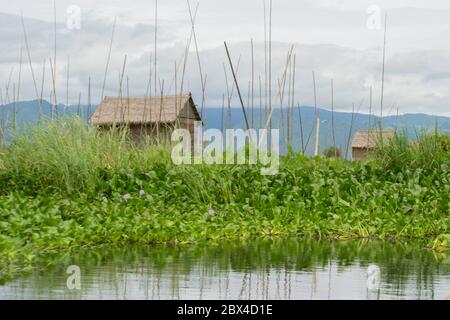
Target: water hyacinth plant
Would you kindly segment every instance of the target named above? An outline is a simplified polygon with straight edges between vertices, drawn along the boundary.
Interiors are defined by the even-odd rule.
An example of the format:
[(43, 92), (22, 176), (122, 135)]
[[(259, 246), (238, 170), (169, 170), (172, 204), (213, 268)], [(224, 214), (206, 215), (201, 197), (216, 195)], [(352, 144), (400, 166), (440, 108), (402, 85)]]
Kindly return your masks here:
[[(447, 147), (448, 137), (429, 135), (415, 143), (405, 145), (402, 140), (380, 148), (378, 156), (362, 162), (350, 162), (343, 159), (319, 157), (309, 158), (299, 153), (292, 152), (281, 158), (278, 174), (271, 176), (260, 175), (260, 165), (174, 165), (170, 159), (170, 148), (151, 144), (138, 146), (127, 143), (128, 131), (97, 132), (76, 119), (56, 122), (42, 122), (24, 136), (20, 136), (0, 153), (0, 269), (3, 274), (33, 264), (33, 257), (78, 247), (115, 243), (189, 243), (209, 240), (296, 236), (338, 239), (361, 238), (418, 238), (426, 243), (450, 232), (450, 170), (450, 155)], [(415, 160), (407, 165), (396, 153), (401, 152)], [(442, 248), (446, 238), (442, 236), (435, 247)]]

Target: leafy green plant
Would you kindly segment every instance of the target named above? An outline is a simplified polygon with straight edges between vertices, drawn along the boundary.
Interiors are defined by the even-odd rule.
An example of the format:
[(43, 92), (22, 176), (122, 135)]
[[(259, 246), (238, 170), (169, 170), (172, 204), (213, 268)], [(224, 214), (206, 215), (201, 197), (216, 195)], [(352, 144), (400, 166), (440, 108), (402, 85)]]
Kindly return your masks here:
[(433, 241), (429, 243), (429, 246), (432, 250), (440, 252), (441, 251), (445, 251), (450, 250), (450, 234), (442, 234), (438, 236), (433, 240)]
[[(0, 152), (0, 269), (2, 273), (34, 265), (37, 257), (78, 247), (112, 243), (187, 243), (225, 239), (244, 239), (258, 237), (277, 237), (298, 236), (337, 239), (362, 238), (417, 238), (425, 241), (450, 232), (450, 184), (449, 155), (446, 145), (448, 138), (439, 135), (425, 136), (418, 143), (395, 142), (380, 148), (380, 156), (365, 162), (349, 162), (343, 159), (311, 158), (293, 152), (281, 157), (278, 175), (261, 176), (260, 165), (174, 165), (170, 158), (170, 147), (143, 142), (142, 146), (128, 143), (126, 129), (115, 129), (100, 133), (77, 119), (63, 119), (56, 122), (44, 121), (24, 135), (20, 136)], [(426, 152), (435, 156), (427, 160)]]

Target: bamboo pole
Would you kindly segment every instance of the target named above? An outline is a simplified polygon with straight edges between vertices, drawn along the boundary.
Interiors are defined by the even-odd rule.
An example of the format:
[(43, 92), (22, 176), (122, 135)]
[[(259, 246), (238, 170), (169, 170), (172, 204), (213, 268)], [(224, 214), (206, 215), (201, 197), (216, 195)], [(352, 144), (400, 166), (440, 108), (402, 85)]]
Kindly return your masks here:
[(225, 100), (225, 95), (223, 92), (222, 96), (222, 100), (221, 117), (221, 131), (223, 135), (224, 129), (224, 116)]
[(268, 109), (268, 60), (267, 55), (268, 51), (267, 40), (267, 21), (266, 4), (266, 0), (263, 0), (264, 10), (264, 112), (265, 110), (264, 117), (264, 122), (266, 122), (268, 117), (268, 113), (267, 115)]
[(292, 94), (291, 103), (291, 110), (290, 121), (291, 119), (290, 126), (290, 144), (293, 144), (293, 131), (294, 131), (293, 127), (294, 121), (293, 123), (294, 117), (294, 113), (295, 95), (295, 91), (296, 71), (296, 54), (294, 54), (293, 68), (292, 87), (292, 91), (291, 89)]
[(82, 118), (81, 102), (81, 91), (78, 96), (77, 114), (80, 119)]
[[(272, 54), (272, 0), (270, 0), (269, 17), (269, 62), (268, 60), (269, 66), (269, 109), (273, 111), (272, 104)], [(272, 129), (272, 121), (270, 121), (270, 129)], [(271, 140), (271, 136), (270, 134), (270, 138)]]
[(20, 51), (19, 64), (19, 68), (17, 86), (17, 96), (15, 97), (14, 112), (14, 123), (15, 129), (17, 125), (16, 120), (17, 122), (17, 116), (19, 109), (20, 94), (21, 78), (22, 68), (23, 48), (23, 44), (21, 41)]
[[(232, 126), (232, 122), (231, 105), (232, 95), (233, 97), (235, 87), (235, 83), (233, 82), (231, 87), (231, 91), (229, 88), (228, 76), (227, 75), (225, 64), (223, 62), (223, 67), (227, 89), (228, 107), (228, 114), (227, 125), (227, 129), (230, 129)], [(236, 74), (238, 73), (240, 64), (241, 56), (239, 56), (236, 68)]]
[(144, 105), (142, 118), (143, 118), (144, 123), (147, 123), (147, 109), (146, 111), (147, 106), (147, 102), (149, 98), (150, 95), (151, 97), (151, 91), (152, 71), (152, 53), (150, 53), (149, 56), (149, 62), (148, 75), (148, 79), (146, 88), (146, 92), (144, 98)]
[(154, 90), (156, 96), (157, 88), (157, 39), (158, 19), (158, 0), (155, 0), (155, 24), (154, 43)]
[(55, 80), (54, 67), (54, 63), (51, 58), (49, 58), (50, 68), (52, 79), (52, 92), (50, 100), (51, 106), (51, 111), (50, 109), (51, 117), (49, 117), (53, 120), (54, 120), (55, 114), (55, 109), (57, 106), (55, 102), (56, 102), (56, 98), (54, 97), (56, 93), (55, 87), (56, 85)]
[(369, 108), (368, 125), (368, 131), (367, 142), (367, 146), (369, 146), (371, 130), (371, 123), (372, 105), (372, 85), (370, 88), (369, 104)]
[[(190, 35), (187, 42), (184, 55), (183, 66), (181, 79), (180, 92), (180, 97), (183, 93), (184, 79), (185, 75), (186, 67), (189, 54), (190, 45), (192, 40), (193, 35), (193, 31), (191, 27), (190, 34)], [(195, 22), (198, 10), (199, 4), (198, 2), (197, 4), (194, 15), (193, 21)], [(181, 107), (181, 100), (180, 102), (180, 109)]]
[(8, 79), (5, 90), (5, 100), (7, 104), (10, 103), (9, 91), (11, 84), (12, 76), (14, 68), (13, 66), (10, 71)]
[[(249, 130), (249, 125), (247, 116), (241, 94), (239, 86), (237, 81), (235, 72), (233, 66), (228, 48), (226, 42), (224, 42), (224, 44), (232, 73), (235, 85), (237, 90), (241, 105), (242, 111), (243, 113), (246, 126), (246, 129)], [(251, 133), (250, 135), (250, 140), (252, 140)]]
[(70, 73), (69, 75), (70, 69), (70, 56), (67, 56), (67, 70), (66, 87), (66, 104), (64, 108), (64, 113), (65, 115), (67, 111), (67, 107), (69, 106), (69, 81)]
[(263, 117), (262, 110), (262, 104), (263, 106), (262, 97), (262, 90), (261, 75), (259, 75), (259, 128), (262, 128), (262, 118), (263, 120), (262, 115)]
[(251, 127), (254, 128), (254, 72), (254, 48), (253, 39), (251, 39), (251, 66), (252, 72), (251, 70), (252, 75), (251, 82)]
[[(271, 122), (273, 113), (274, 111), (274, 106), (278, 101), (279, 97), (280, 99), (281, 92), (279, 91), (275, 97), (274, 103), (270, 109), (270, 111), (268, 117), (266, 121), (265, 129), (266, 131)], [(288, 68), (288, 64), (286, 64), (284, 69), (282, 79), (284, 79), (286, 78), (287, 68)], [(288, 54), (288, 60), (290, 60), (292, 54), (293, 48), (293, 46), (291, 46), (291, 47)], [(259, 142), (259, 146), (261, 145), (262, 141), (262, 136)]]
[(316, 133), (315, 150), (314, 154), (315, 156), (319, 155), (320, 150), (319, 147), (319, 138), (320, 122), (320, 118), (318, 117), (316, 117)]
[(45, 71), (46, 61), (44, 58), (42, 70), (41, 87), (39, 99), (39, 104), (38, 108), (39, 114), (39, 120), (42, 118), (43, 114), (42, 106), (43, 98), (44, 87), (45, 79)]
[(383, 48), (382, 69), (382, 73), (381, 88), (380, 109), (380, 124), (379, 122), (380, 130), (380, 137), (382, 143), (382, 138), (383, 118), (383, 110), (384, 94), (384, 90), (385, 70), (385, 61), (386, 45), (387, 25), (387, 14), (386, 12), (385, 19), (384, 33), (383, 44)]
[(115, 16), (114, 20), (113, 25), (110, 42), (109, 48), (107, 56), (107, 60), (105, 68), (103, 83), (102, 87), (101, 100), (100, 98), (101, 102), (105, 97), (104, 94), (106, 83), (107, 75), (110, 62), (111, 55), (114, 37), (116, 24), (116, 22), (117, 20)]
[(315, 75), (314, 70), (312, 74), (313, 78), (314, 94), (315, 116), (316, 116), (316, 130), (315, 155), (317, 156), (319, 152), (319, 134), (320, 118), (317, 107), (317, 103), (316, 84)]
[(89, 76), (88, 83), (88, 111), (87, 120), (88, 122), (90, 118), (92, 113), (92, 109), (91, 94), (91, 76)]
[(198, 46), (197, 38), (195, 30), (195, 23), (193, 17), (189, 0), (185, 0), (187, 1), (190, 18), (191, 23), (194, 42), (195, 46), (198, 65), (200, 77), (202, 92), (201, 110), (200, 114), (203, 119), (203, 112), (205, 101), (205, 85), (206, 81), (204, 81), (203, 76), (202, 68)]
[(13, 83), (13, 119), (12, 123), (13, 131), (13, 138), (14, 140), (17, 136), (17, 118), (16, 120), (17, 115), (17, 111), (16, 109), (17, 107), (16, 102), (17, 104), (16, 95), (16, 90), (15, 83)]
[(335, 134), (334, 107), (334, 82), (332, 78), (331, 80), (331, 101), (332, 119), (332, 135), (333, 141), (334, 155), (336, 159), (337, 157), (336, 143)]
[(52, 115), (58, 117), (58, 113), (57, 104), (58, 106), (57, 99), (56, 84), (57, 72), (57, 33), (56, 12), (56, 0), (54, 0), (54, 55), (52, 73), (53, 93), (54, 103), (53, 101), (54, 107), (54, 113), (56, 114)]
[(350, 143), (350, 141), (353, 129), (353, 125), (355, 109), (355, 105), (356, 104), (352, 103), (352, 111), (350, 127), (347, 141), (345, 154), (345, 158), (349, 157), (348, 156), (348, 154)]
[(286, 130), (287, 140), (287, 144), (290, 145), (290, 122), (289, 124), (290, 118), (290, 114), (291, 96), (292, 76), (292, 63), (290, 63), (289, 68), (288, 87), (288, 93), (286, 119), (286, 123), (287, 127)]
[(36, 78), (34, 72), (31, 56), (29, 46), (26, 29), (25, 26), (24, 21), (23, 14), (21, 11), (21, 18), (22, 26), (24, 37), (25, 45), (27, 52), (28, 60), (32, 77), (33, 82), (35, 91), (36, 97), (39, 98), (39, 95), (37, 87)]
[(304, 137), (303, 130), (303, 126), (301, 112), (301, 108), (299, 103), (297, 106), (298, 108), (299, 120), (300, 130), (301, 144), (301, 148), (303, 155), (305, 152)]

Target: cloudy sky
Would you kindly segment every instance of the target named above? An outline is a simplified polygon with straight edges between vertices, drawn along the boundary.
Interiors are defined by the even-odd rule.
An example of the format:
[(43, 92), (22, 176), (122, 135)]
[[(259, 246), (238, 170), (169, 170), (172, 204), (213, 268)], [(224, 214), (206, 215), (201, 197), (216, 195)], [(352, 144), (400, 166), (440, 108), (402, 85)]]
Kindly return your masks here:
[[(316, 76), (318, 106), (330, 108), (330, 83), (333, 78), (336, 110), (350, 110), (353, 103), (361, 107), (359, 111), (369, 112), (369, 89), (373, 87), (373, 106), (379, 113), (384, 17), (387, 12), (387, 35), (384, 114), (404, 113), (421, 112), (450, 116), (450, 1), (439, 0), (273, 0), (272, 27), (272, 96), (276, 95), (278, 79), (282, 76), (289, 47), (293, 45), (296, 58), (295, 101), (302, 105), (314, 105), (312, 71)], [(152, 76), (151, 90), (154, 95), (155, 0), (69, 0), (57, 0), (56, 5), (56, 89), (58, 103), (76, 103), (81, 96), (81, 103), (86, 103), (90, 76), (93, 103), (100, 100), (111, 35), (116, 17), (116, 27), (104, 95), (118, 95), (125, 56), (126, 60), (122, 92), (134, 96), (145, 94), (150, 72)], [(264, 0), (200, 0), (195, 21), (195, 30), (203, 78), (205, 82), (206, 106), (220, 106), (227, 91), (227, 77), (230, 86), (232, 79), (223, 42), (227, 40), (235, 67), (239, 60), (238, 80), (246, 103), (251, 79), (251, 38), (254, 43), (254, 97), (259, 102), (259, 76), (263, 94), (265, 85), (264, 56)], [(50, 59), (54, 61), (54, 0), (0, 0), (0, 84), (2, 101), (12, 101), (14, 93), (22, 100), (35, 98), (41, 91), (42, 77), (44, 73), (44, 98), (49, 99), (52, 89)], [(156, 91), (171, 94), (175, 91), (175, 78), (179, 92), (186, 45), (191, 34), (191, 25), (187, 0), (158, 0)], [(201, 81), (194, 40), (191, 41), (187, 62), (183, 90), (192, 92), (197, 103), (201, 101)], [(198, 0), (190, 0), (191, 10), (194, 15)], [(69, 93), (67, 98), (67, 70), (69, 60)], [(27, 36), (29, 57), (23, 35)], [(269, 8), (269, 0), (266, 0), (266, 14)], [(21, 12), (23, 16), (25, 34), (22, 27)], [(237, 99), (233, 96), (233, 105), (238, 105)]]

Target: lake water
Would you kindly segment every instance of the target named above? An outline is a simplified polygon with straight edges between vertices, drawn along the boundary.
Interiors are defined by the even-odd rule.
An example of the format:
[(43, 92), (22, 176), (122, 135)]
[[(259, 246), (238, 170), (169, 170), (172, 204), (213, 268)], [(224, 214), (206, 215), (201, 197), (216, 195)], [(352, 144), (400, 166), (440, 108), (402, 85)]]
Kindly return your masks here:
[[(137, 246), (115, 247), (107, 246), (95, 249), (83, 250), (60, 257), (46, 271), (43, 267), (27, 275), (21, 275), (0, 286), (0, 299), (439, 299), (446, 299), (450, 294), (450, 254), (438, 254), (423, 248), (423, 244), (407, 242), (350, 241), (323, 241), (299, 239), (259, 239), (250, 241), (209, 243), (199, 245), (165, 246)], [(67, 283), (67, 268), (71, 265), (79, 266), (80, 273), (80, 289), (69, 289)], [(366, 274), (369, 265), (380, 271), (374, 276)], [(70, 283), (77, 284), (72, 276)]]

